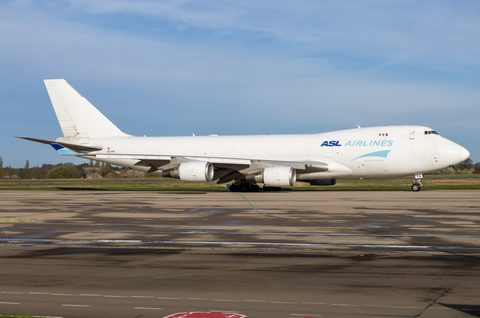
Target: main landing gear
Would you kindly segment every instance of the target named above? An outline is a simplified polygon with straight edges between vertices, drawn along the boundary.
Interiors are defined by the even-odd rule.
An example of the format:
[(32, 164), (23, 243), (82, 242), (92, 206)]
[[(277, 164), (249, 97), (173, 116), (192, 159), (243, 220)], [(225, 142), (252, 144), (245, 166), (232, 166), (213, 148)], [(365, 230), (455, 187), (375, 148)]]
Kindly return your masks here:
[[(259, 192), (260, 188), (257, 184), (253, 184), (249, 182), (237, 182), (239, 183), (234, 183), (230, 185), (226, 185), (226, 187), (230, 189), (231, 192)], [(264, 186), (262, 191), (280, 191), (282, 187), (270, 187)]]
[(259, 186), (255, 184), (251, 184), (250, 182), (244, 182), (240, 183), (234, 183), (229, 186), (230, 191), (233, 192), (258, 192), (260, 191), (260, 187)]
[(423, 178), (423, 174), (416, 174), (415, 176), (414, 183), (411, 187), (412, 191), (417, 192), (421, 190), (421, 188), (423, 185), (420, 181), (421, 178)]

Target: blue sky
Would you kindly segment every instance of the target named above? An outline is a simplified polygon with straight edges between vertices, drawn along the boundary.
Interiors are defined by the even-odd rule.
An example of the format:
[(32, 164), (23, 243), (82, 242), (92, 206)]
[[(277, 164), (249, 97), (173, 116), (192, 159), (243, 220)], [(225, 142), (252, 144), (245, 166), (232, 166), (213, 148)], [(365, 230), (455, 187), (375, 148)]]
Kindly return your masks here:
[(2, 0), (0, 4), (0, 153), (6, 166), (22, 167), (28, 159), (31, 166), (72, 161), (79, 164), (84, 161), (60, 156), (51, 147), (13, 138), (17, 135), (53, 139), (62, 135), (42, 79), (64, 78), (125, 132), (137, 135), (162, 136), (174, 135), (312, 133), (366, 126), (387, 125), (426, 125), (467, 148), (474, 162), (480, 161), (479, 137), (480, 105), (480, 1), (360, 0), (356, 1), (262, 0), (249, 1), (210, 0), (132, 1), (124, 0), (16, 1)]

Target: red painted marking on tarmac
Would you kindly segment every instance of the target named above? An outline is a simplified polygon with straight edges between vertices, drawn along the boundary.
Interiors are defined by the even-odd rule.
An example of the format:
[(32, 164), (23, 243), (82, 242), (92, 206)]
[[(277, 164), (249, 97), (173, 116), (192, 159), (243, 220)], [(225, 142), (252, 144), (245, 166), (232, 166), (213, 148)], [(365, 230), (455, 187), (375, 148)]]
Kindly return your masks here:
[(164, 317), (165, 318), (246, 318), (247, 316), (241, 314), (233, 313), (223, 313), (213, 312), (215, 313), (209, 312), (186, 312), (182, 313), (177, 313)]

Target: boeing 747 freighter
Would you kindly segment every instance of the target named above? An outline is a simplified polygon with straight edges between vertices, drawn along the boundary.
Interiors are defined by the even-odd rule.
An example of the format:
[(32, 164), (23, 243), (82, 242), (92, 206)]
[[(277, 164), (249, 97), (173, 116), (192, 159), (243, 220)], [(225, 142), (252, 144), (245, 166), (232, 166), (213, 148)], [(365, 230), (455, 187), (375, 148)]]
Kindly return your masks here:
[(63, 79), (45, 80), (45, 84), (64, 136), (53, 141), (26, 137), (21, 138), (50, 145), (60, 154), (94, 160), (191, 182), (200, 182), (216, 180), (220, 183), (230, 183), (229, 191), (259, 191), (261, 183), (265, 192), (295, 185), (296, 181), (308, 182), (312, 185), (334, 185), (339, 178), (385, 178), (415, 175), (412, 191), (419, 191), (422, 185), (420, 181), (424, 174), (436, 171), (460, 163), (469, 157), (469, 152), (463, 147), (441, 136), (431, 128), (420, 126), (386, 126), (350, 129), (316, 134), (227, 136), (145, 137), (132, 136), (123, 132)]

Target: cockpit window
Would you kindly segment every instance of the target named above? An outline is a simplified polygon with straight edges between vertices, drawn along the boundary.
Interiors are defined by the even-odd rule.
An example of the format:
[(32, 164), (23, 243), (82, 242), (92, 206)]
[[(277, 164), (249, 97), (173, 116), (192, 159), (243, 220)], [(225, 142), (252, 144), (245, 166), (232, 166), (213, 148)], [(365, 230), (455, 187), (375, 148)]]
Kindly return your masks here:
[(436, 131), (430, 130), (432, 131), (425, 131), (425, 135), (431, 134), (438, 135), (439, 135)]

